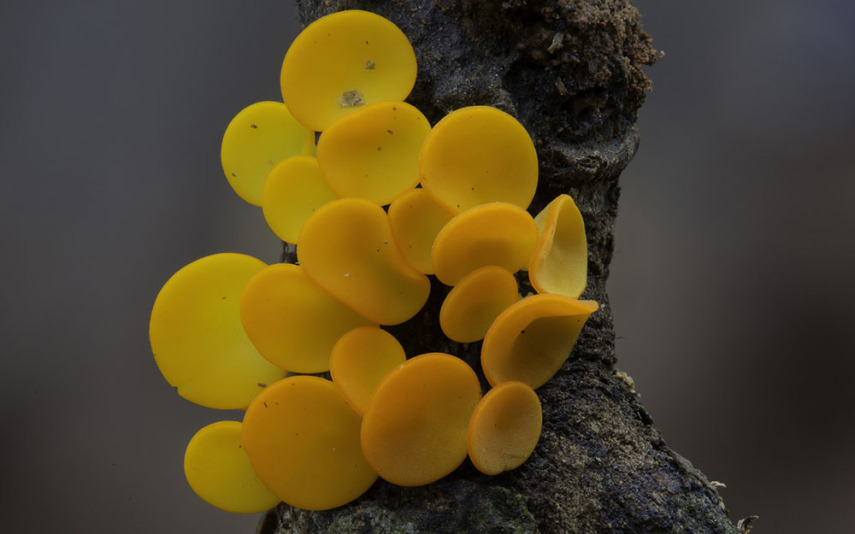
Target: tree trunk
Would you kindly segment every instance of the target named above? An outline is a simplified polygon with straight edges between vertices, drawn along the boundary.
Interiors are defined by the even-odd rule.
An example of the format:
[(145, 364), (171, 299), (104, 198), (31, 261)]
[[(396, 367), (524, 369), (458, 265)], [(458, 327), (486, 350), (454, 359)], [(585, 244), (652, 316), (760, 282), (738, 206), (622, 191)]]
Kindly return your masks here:
[[(605, 287), (613, 248), (614, 226), (620, 189), (617, 179), (636, 151), (639, 141), (635, 118), (650, 85), (641, 68), (659, 57), (641, 26), (639, 14), (628, 0), (409, 0), (297, 0), (304, 22), (341, 9), (366, 9), (394, 21), (413, 42), (420, 70), (410, 101), (434, 123), (450, 111), (468, 105), (493, 105), (517, 117), (535, 140), (540, 163), (540, 182), (531, 209), (535, 214), (559, 193), (570, 193), (584, 216), (589, 249), (588, 286), (583, 298), (598, 300), (602, 308), (591, 316), (567, 362), (553, 379), (537, 390), (544, 412), (543, 434), (533, 455), (518, 469), (493, 477), (478, 473), (468, 461), (448, 477), (424, 487), (404, 488), (379, 480), (363, 497), (344, 507), (324, 512), (310, 512), (281, 505), (263, 518), (259, 533), (376, 532), (449, 533), (579, 533), (748, 532), (750, 522), (731, 523), (715, 487), (692, 465), (667, 447), (638, 398), (630, 378), (616, 370), (613, 320)], [(410, 356), (439, 350), (462, 357), (480, 374), (480, 344), (460, 344), (449, 341), (438, 328), (438, 309), (449, 288), (432, 279), (432, 294), (424, 310), (412, 320), (391, 329)], [(522, 276), (521, 291), (531, 290)]]

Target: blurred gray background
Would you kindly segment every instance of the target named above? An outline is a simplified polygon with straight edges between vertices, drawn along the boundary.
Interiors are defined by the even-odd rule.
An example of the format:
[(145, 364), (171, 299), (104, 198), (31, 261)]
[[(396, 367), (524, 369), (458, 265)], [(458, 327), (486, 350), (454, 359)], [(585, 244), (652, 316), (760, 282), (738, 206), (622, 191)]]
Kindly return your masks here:
[[(0, 161), (6, 187), (0, 198), (2, 301), (0, 505), (5, 532), (132, 533), (251, 533), (259, 517), (223, 513), (198, 500), (183, 480), (182, 461), (185, 444), (198, 428), (225, 415), (181, 401), (156, 371), (147, 340), (148, 315), (157, 291), (174, 270), (206, 254), (233, 250), (276, 262), (281, 248), (259, 211), (232, 194), (219, 165), (219, 140), (230, 117), (252, 102), (279, 98), (278, 73), (284, 52), (297, 31), (291, 1), (131, 2), (126, 0), (17, 2), (0, 3)], [(619, 367), (630, 374), (667, 442), (713, 479), (728, 484), (721, 492), (734, 517), (760, 514), (755, 533), (848, 532), (855, 495), (853, 372), (855, 187), (855, 6), (846, 1), (660, 2), (638, 0), (645, 26), (667, 56), (648, 71), (655, 85), (641, 114), (642, 148), (625, 174), (610, 288), (617, 326)]]

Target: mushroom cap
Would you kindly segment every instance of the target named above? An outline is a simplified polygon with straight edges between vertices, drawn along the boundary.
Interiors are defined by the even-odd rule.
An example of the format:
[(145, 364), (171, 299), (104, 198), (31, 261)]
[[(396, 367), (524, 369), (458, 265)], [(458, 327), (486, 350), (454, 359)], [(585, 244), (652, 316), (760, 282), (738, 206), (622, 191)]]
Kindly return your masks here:
[(377, 327), (363, 326), (352, 330), (340, 338), (333, 348), (330, 358), (330, 371), (333, 382), (349, 405), (360, 415), (364, 414), (374, 390), (383, 377), (392, 369), (406, 361), (404, 349), (393, 335)]
[(255, 399), (246, 412), (243, 423), (242, 444), (252, 466), (260, 479), (277, 497), (289, 505), (308, 510), (325, 510), (341, 506), (359, 497), (373, 484), (377, 476), (362, 456), (359, 437), (361, 418), (348, 405), (331, 382), (320, 377), (301, 375), (286, 378), (268, 387)]
[(517, 468), (525, 462), (535, 449), (542, 430), (542, 408), (538, 396), (530, 386), (522, 382), (510, 381), (501, 384), (492, 389), (484, 396), (475, 409), (470, 422), (468, 436), (468, 449), (470, 460), (479, 471), (488, 475), (494, 475)]
[(498, 201), (511, 203), (525, 209), (533, 199), (538, 179), (538, 164), (536, 150), (526, 129), (511, 115), (490, 106), (473, 106), (459, 109), (448, 114), (435, 125), (425, 140), (419, 160), (421, 185), (432, 195), (455, 211), (463, 211), (481, 204)]
[(262, 203), (262, 191), (269, 173), (277, 163), (287, 158), (298, 155), (311, 155), (314, 150), (314, 133), (296, 121), (283, 103), (266, 101), (253, 104), (240, 111), (229, 124), (224, 134), (221, 147), (221, 163), (228, 181), (237, 194), (246, 201), (259, 207)]
[(270, 509), (279, 503), (279, 499), (258, 479), (250, 464), (249, 460), (241, 445), (241, 423), (236, 421), (219, 421), (206, 426), (198, 431), (189, 442), (184, 457), (184, 470), (187, 481), (197, 495), (210, 504), (223, 510), (235, 513), (257, 513)]
[(535, 217), (539, 235), (537, 245), (528, 268), (530, 283), (540, 293), (553, 293), (577, 299), (585, 289), (587, 281), (587, 243), (583, 217), (570, 195), (562, 194), (557, 197)]
[(330, 295), (308, 277), (300, 266), (289, 264), (274, 264), (260, 271), (249, 280), (241, 296), (240, 309), (242, 323), (247, 334), (261, 355), (280, 368), (297, 373), (320, 373), (330, 369), (330, 356), (334, 345), (346, 333), (354, 328), (373, 324)]
[(481, 340), (497, 316), (508, 307), (519, 300), (518, 285), (513, 274), (501, 267), (493, 266), (485, 266), (474, 271), (462, 279), (447, 295), (441, 307), (439, 315), (440, 325), (446, 336), (455, 341), (462, 343), (468, 343)]
[(471, 415), (481, 396), (480, 385), (476, 374), (463, 360), (444, 353), (430, 353), (414, 357), (389, 372), (377, 386), (363, 418), (361, 437), (362, 449), (366, 459), (376, 472), (387, 481), (402, 486), (415, 486), (428, 484), (449, 474), (463, 462), (467, 453), (467, 433)]
[(401, 323), (414, 316), (426, 301), (430, 291), (430, 282), (425, 275), (417, 272), (407, 265), (393, 238), (387, 215), (381, 207), (363, 199), (339, 199), (321, 207), (307, 220), (302, 229), (297, 254), (300, 263), (309, 277), (339, 300), (375, 323), (389, 325)]
[(537, 226), (529, 213), (516, 205), (502, 202), (493, 202), (488, 204), (479, 205), (457, 215), (447, 223), (437, 235), (432, 250), (432, 262), (437, 278), (446, 285), (455, 285), (469, 273), (480, 267), (489, 265), (500, 266), (513, 273), (528, 265), (537, 241)]
[(418, 188), (409, 191), (395, 199), (389, 206), (388, 215), (393, 234), (402, 254), (409, 265), (419, 272), (426, 274), (434, 274), (431, 253), (433, 244), (439, 231), (454, 217), (455, 213), (439, 202), (422, 188)]
[(283, 99), (301, 123), (316, 131), (323, 131), (336, 119), (355, 110), (358, 106), (386, 100), (403, 101), (414, 87), (417, 69), (415, 53), (407, 37), (394, 23), (376, 14), (359, 10), (346, 10), (325, 16), (308, 25), (293, 41), (284, 58), (281, 73), (281, 86)]
[(221, 409), (244, 409), (264, 386), (281, 378), (285, 372), (261, 357), (247, 336), (241, 324), (239, 304), (241, 293), (249, 279), (266, 266), (262, 261), (242, 254), (225, 253), (204, 257), (182, 268), (169, 279), (158, 294), (151, 313), (149, 336), (155, 360), (161, 373), (183, 398), (204, 406)]
[(296, 244), (303, 224), (316, 209), (325, 204), (338, 198), (323, 178), (316, 157), (300, 155), (288, 158), (282, 161), (271, 170), (263, 189), (261, 203), (264, 217), (272, 231), (285, 242)]
[(319, 162), (324, 178), (334, 192), (341, 198), (364, 198), (380, 205), (386, 205), (418, 183), (418, 157), (424, 138), (430, 130), (429, 121), (418, 109), (407, 103), (395, 101), (385, 101), (363, 106), (330, 124), (320, 137), (317, 149)]
[(481, 361), (483, 370), (488, 381), (494, 387), (507, 381), (521, 381), (536, 389), (553, 377), (567, 359), (589, 315), (598, 309), (597, 302), (586, 300), (582, 301), (558, 295), (541, 294), (526, 297), (512, 305), (499, 315), (488, 330), (482, 346)]

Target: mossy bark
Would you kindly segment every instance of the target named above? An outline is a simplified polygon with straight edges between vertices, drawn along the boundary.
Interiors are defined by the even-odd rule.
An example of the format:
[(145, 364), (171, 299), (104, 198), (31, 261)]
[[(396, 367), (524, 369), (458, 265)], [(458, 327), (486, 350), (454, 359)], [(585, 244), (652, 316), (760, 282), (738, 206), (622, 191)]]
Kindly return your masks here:
[[(639, 140), (635, 117), (651, 84), (641, 69), (659, 57), (641, 26), (639, 12), (626, 0), (406, 0), (297, 0), (304, 22), (341, 9), (364, 9), (381, 14), (400, 26), (414, 45), (420, 67), (416, 86), (409, 100), (434, 123), (448, 112), (467, 105), (493, 105), (516, 116), (533, 136), (540, 161), (540, 183), (531, 211), (536, 213), (559, 193), (570, 193), (584, 216), (589, 248), (589, 284), (583, 297), (598, 301), (602, 307), (589, 320), (573, 352), (558, 374), (538, 391), (544, 410), (543, 434), (533, 456), (519, 469), (494, 477), (480, 474), (467, 462), (447, 478), (425, 487), (403, 488), (379, 480), (364, 496), (347, 506), (324, 512), (309, 512), (282, 505), (267, 514), (258, 529), (261, 534), (335, 532), (358, 533), (583, 533), (746, 532), (748, 524), (733, 525), (714, 486), (687, 461), (668, 448), (639, 400), (630, 378), (616, 370), (613, 319), (605, 286), (613, 250), (614, 226), (620, 189), (617, 179), (636, 151)], [(478, 344), (456, 344), (443, 336), (438, 326), (438, 309), (448, 289), (434, 280), (430, 301), (416, 318), (392, 329), (410, 355), (441, 350), (462, 357), (480, 372)]]

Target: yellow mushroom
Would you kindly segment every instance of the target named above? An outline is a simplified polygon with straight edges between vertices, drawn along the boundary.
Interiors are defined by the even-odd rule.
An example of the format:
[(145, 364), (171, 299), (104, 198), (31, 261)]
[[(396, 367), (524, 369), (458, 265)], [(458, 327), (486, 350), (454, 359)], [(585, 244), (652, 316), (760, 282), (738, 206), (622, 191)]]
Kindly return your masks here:
[(363, 458), (360, 446), (360, 430), (361, 418), (348, 405), (331, 382), (320, 377), (302, 375), (286, 378), (266, 388), (247, 409), (243, 424), (242, 443), (251, 464), (260, 479), (277, 497), (289, 505), (308, 510), (325, 510), (344, 505), (362, 495), (376, 480), (377, 475)]
[(447, 115), (436, 124), (425, 140), (420, 156), (419, 167), (422, 186), (440, 201), (455, 211), (463, 211), (481, 204), (498, 201), (511, 203), (525, 209), (533, 199), (538, 177), (538, 164), (536, 151), (528, 132), (515, 118), (495, 108), (484, 106), (474, 106), (459, 109)]
[(250, 464), (249, 460), (241, 445), (241, 423), (236, 421), (219, 421), (200, 429), (189, 442), (184, 457), (184, 470), (187, 481), (196, 494), (211, 505), (232, 513), (257, 513), (270, 509), (279, 503), (279, 499), (258, 479)]
[(281, 378), (284, 372), (263, 358), (246, 335), (241, 324), (239, 304), (241, 293), (249, 279), (266, 267), (264, 263), (247, 255), (227, 253), (205, 257), (182, 268), (169, 279), (158, 294), (151, 314), (149, 336), (155, 360), (162, 374), (181, 396), (190, 401), (208, 407), (223, 409), (244, 409), (264, 386)]
[(416, 58), (412, 47), (404, 33), (390, 21), (373, 13), (357, 10), (347, 10), (327, 15), (308, 25), (292, 43), (284, 59), (281, 72), (281, 86), (283, 99), (299, 122), (316, 131), (323, 131), (336, 119), (363, 105), (386, 100), (403, 101), (413, 88), (416, 76)]
[(492, 266), (485, 266), (474, 271), (462, 279), (447, 295), (440, 310), (439, 318), (441, 327), (446, 336), (457, 342), (468, 343), (481, 340), (496, 317), (503, 311), (519, 299), (518, 286), (514, 275), (502, 267)]
[(297, 122), (284, 104), (275, 102), (260, 102), (251, 105), (241, 111), (232, 120), (224, 133), (221, 149), (221, 160), (223, 169), (230, 184), (237, 194), (246, 201), (259, 207), (262, 203), (262, 190), (269, 173), (277, 163), (292, 156), (301, 155), (311, 155), (314, 150), (314, 133)]
[(297, 373), (318, 373), (330, 370), (330, 357), (333, 347), (342, 335), (354, 328), (373, 324), (371, 322), (337, 300), (310, 279), (299, 265), (287, 264), (274, 264), (258, 272), (247, 283), (241, 297), (240, 306), (241, 318), (245, 331), (261, 355), (282, 369)]
[(489, 265), (500, 266), (513, 273), (528, 265), (537, 241), (537, 227), (532, 217), (523, 209), (515, 205), (501, 202), (494, 202), (477, 206), (457, 215), (444, 226), (435, 239), (432, 251), (432, 262), (437, 278), (446, 285), (455, 285), (469, 273), (480, 267)]
[(425, 485), (448, 475), (462, 463), (467, 453), (467, 433), (471, 414), (481, 397), (480, 384), (474, 371), (463, 361), (451, 355), (440, 353), (431, 353), (414, 357), (389, 372), (377, 386), (363, 418), (361, 437), (362, 449), (367, 461), (382, 478), (397, 485), (406, 486)]
[(437, 201), (422, 188), (418, 188), (407, 192), (394, 200), (389, 207), (388, 214), (393, 234), (405, 259), (410, 266), (421, 273), (428, 274), (434, 273), (431, 257), (431, 251), (437, 235), (442, 228), (454, 217), (455, 213)]
[(579, 210), (570, 196), (563, 193), (547, 205), (535, 218), (539, 233), (538, 242), (528, 269), (531, 284), (540, 293), (549, 293), (562, 295), (577, 299), (585, 289), (587, 281), (587, 244), (583, 218)]
[(404, 102), (384, 101), (362, 107), (350, 114), (336, 120), (322, 134), (318, 142), (318, 159), (324, 178), (334, 192), (341, 198), (365, 198), (379, 205), (385, 205), (418, 183), (418, 157), (423, 141), (430, 129), (429, 121), (418, 109)]
[(378, 383), (390, 370), (403, 363), (406, 359), (404, 350), (399, 342), (389, 333), (377, 327), (363, 326), (352, 330), (340, 338), (333, 348), (330, 358), (330, 371), (333, 382), (349, 405), (359, 414), (363, 415), (368, 405), (371, 396)]
[(529, 385), (516, 381), (503, 383), (490, 390), (477, 405), (471, 419), (468, 434), (468, 452), (473, 465), (480, 471), (488, 475), (495, 475), (502, 472), (515, 469), (524, 463), (535, 449), (541, 433), (542, 425), (542, 409), (538, 396)]
[(425, 275), (417, 272), (407, 265), (392, 236), (387, 215), (382, 208), (364, 199), (340, 199), (322, 206), (306, 221), (299, 236), (300, 244), (297, 250), (298, 259), (308, 276), (342, 302), (375, 323), (389, 325), (401, 323), (414, 316), (426, 301), (430, 290), (430, 282)]
[(567, 359), (589, 315), (598, 309), (597, 303), (589, 300), (582, 301), (558, 295), (542, 294), (529, 296), (515, 303), (499, 315), (488, 330), (483, 343), (481, 357), (482, 368), (489, 383), (493, 386), (509, 381), (521, 381), (536, 389), (553, 377)]

